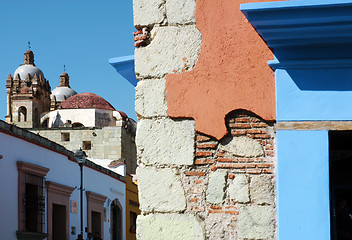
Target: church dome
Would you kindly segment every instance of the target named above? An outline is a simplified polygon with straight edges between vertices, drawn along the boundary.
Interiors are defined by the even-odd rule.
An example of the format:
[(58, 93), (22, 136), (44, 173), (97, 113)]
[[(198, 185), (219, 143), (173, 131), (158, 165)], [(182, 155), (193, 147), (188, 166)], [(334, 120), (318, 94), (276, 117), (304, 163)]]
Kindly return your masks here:
[(82, 93), (72, 96), (63, 102), (61, 104), (59, 108), (60, 109), (103, 109), (108, 110), (115, 111), (115, 108), (107, 101), (101, 97), (95, 94), (87, 92), (88, 93)]
[(52, 99), (54, 95), (57, 102), (58, 101), (62, 101), (63, 99), (64, 96), (66, 100), (67, 99), (72, 96), (77, 94), (77, 92), (71, 88), (69, 87), (57, 87), (52, 91), (51, 98)]
[(41, 76), (44, 81), (44, 75), (42, 71), (36, 66), (32, 65), (23, 65), (19, 67), (18, 67), (14, 73), (14, 77), (16, 77), (18, 73), (20, 76), (21, 80), (24, 80), (26, 77), (29, 72), (30, 77), (33, 78), (36, 72), (39, 75), (37, 76)]

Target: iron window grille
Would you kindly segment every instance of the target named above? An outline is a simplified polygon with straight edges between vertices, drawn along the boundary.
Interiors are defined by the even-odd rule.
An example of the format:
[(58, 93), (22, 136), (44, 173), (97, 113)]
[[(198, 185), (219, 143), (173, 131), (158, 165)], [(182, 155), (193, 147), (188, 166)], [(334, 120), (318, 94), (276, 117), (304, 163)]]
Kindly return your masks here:
[(45, 200), (43, 188), (43, 178), (29, 173), (25, 173), (24, 182), (23, 181), (25, 191), (23, 197), (23, 204), (24, 206), (23, 211), (25, 231), (30, 232), (43, 233), (44, 224), (45, 204)]

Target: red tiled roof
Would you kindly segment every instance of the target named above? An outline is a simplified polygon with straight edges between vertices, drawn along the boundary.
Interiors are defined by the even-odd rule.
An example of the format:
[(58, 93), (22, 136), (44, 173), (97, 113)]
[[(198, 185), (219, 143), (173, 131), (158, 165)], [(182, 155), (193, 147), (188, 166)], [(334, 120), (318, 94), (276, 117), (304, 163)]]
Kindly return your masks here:
[(61, 104), (59, 108), (62, 109), (87, 109), (91, 108), (102, 109), (110, 110), (114, 111), (115, 109), (111, 104), (101, 97), (95, 94), (87, 92), (88, 93), (81, 93), (70, 97), (63, 102)]

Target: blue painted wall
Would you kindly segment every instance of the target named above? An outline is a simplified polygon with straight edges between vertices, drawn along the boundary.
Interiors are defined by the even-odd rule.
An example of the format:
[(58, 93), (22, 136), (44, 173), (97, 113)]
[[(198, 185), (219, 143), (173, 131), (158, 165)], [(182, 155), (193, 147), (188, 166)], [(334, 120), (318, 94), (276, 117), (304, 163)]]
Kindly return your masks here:
[(330, 240), (329, 174), (329, 159), (328, 136), (328, 131), (305, 131), (279, 130), (277, 133), (277, 155), (278, 159), (277, 168), (277, 189), (278, 219), (278, 235), (280, 240), (296, 240), (300, 239), (319, 240)]
[(276, 81), (277, 118), (277, 121), (333, 120), (352, 120), (352, 68), (321, 69), (278, 69), (275, 71)]

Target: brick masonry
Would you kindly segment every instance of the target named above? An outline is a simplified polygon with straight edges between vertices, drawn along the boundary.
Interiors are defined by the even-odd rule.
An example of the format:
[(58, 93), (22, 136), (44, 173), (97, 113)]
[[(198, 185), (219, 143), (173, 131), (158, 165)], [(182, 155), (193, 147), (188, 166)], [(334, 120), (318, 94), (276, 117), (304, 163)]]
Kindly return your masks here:
[[(171, 167), (176, 174), (169, 176), (171, 182), (180, 180), (186, 201), (185, 208), (173, 210), (176, 203), (181, 201), (182, 196), (175, 197), (173, 188), (174, 184), (163, 183), (166, 187), (158, 199), (162, 199), (162, 203), (167, 203), (162, 210), (158, 210), (159, 205), (144, 211), (150, 204), (142, 204), (142, 216), (160, 212), (164, 214), (179, 213), (196, 216), (202, 223), (204, 227), (204, 239), (274, 239), (276, 226), (275, 213), (276, 206), (275, 199), (275, 168), (276, 164), (275, 147), (275, 133), (273, 123), (263, 121), (261, 118), (248, 111), (241, 110), (230, 113), (226, 118), (226, 123), (229, 133), (219, 141), (212, 137), (196, 132), (195, 137), (193, 165), (181, 165)], [(263, 150), (263, 155), (254, 157), (240, 157), (231, 152), (224, 151), (221, 147), (229, 143), (232, 138), (247, 137), (256, 142)], [(155, 183), (145, 188), (146, 178), (150, 179), (151, 175), (140, 175), (140, 196), (152, 203), (157, 200), (148, 193), (156, 191), (160, 193), (160, 187), (154, 188), (161, 179), (159, 177)], [(158, 165), (155, 169), (154, 177), (168, 169), (167, 165)], [(139, 232), (140, 239), (144, 239), (144, 234), (151, 234), (146, 229), (147, 233)]]
[[(254, 194), (257, 192), (256, 185), (251, 186), (251, 182), (254, 178), (266, 175), (270, 182), (270, 188), (274, 188), (276, 159), (275, 154), (275, 139), (273, 123), (268, 123), (251, 113), (242, 110), (230, 113), (226, 119), (226, 123), (228, 130), (228, 135), (219, 141), (211, 137), (198, 132), (196, 134), (195, 157), (194, 166), (183, 171), (182, 176), (187, 202), (187, 212), (197, 215), (205, 220), (206, 236), (210, 239), (245, 239), (246, 235), (238, 227), (238, 216), (240, 213), (240, 208), (246, 206), (260, 206), (265, 205), (273, 210), (275, 209), (274, 190), (270, 192), (268, 187), (258, 190), (263, 191), (263, 195), (272, 195), (270, 202), (261, 203), (256, 203)], [(237, 157), (230, 153), (219, 150), (219, 145), (230, 137), (246, 136), (255, 140), (263, 146), (264, 151), (264, 155), (259, 157)], [(210, 174), (217, 171), (223, 171), (227, 172), (224, 193), (224, 198), (220, 204), (213, 204), (208, 202), (206, 198)], [(249, 189), (248, 195), (250, 201), (246, 203), (240, 203), (230, 198), (229, 186), (235, 177), (244, 175), (247, 177)], [(272, 220), (267, 228), (272, 230), (275, 226), (275, 221)], [(275, 232), (267, 233), (268, 239), (272, 239)], [(221, 224), (216, 221), (221, 218)], [(274, 214), (270, 217), (274, 220)]]

